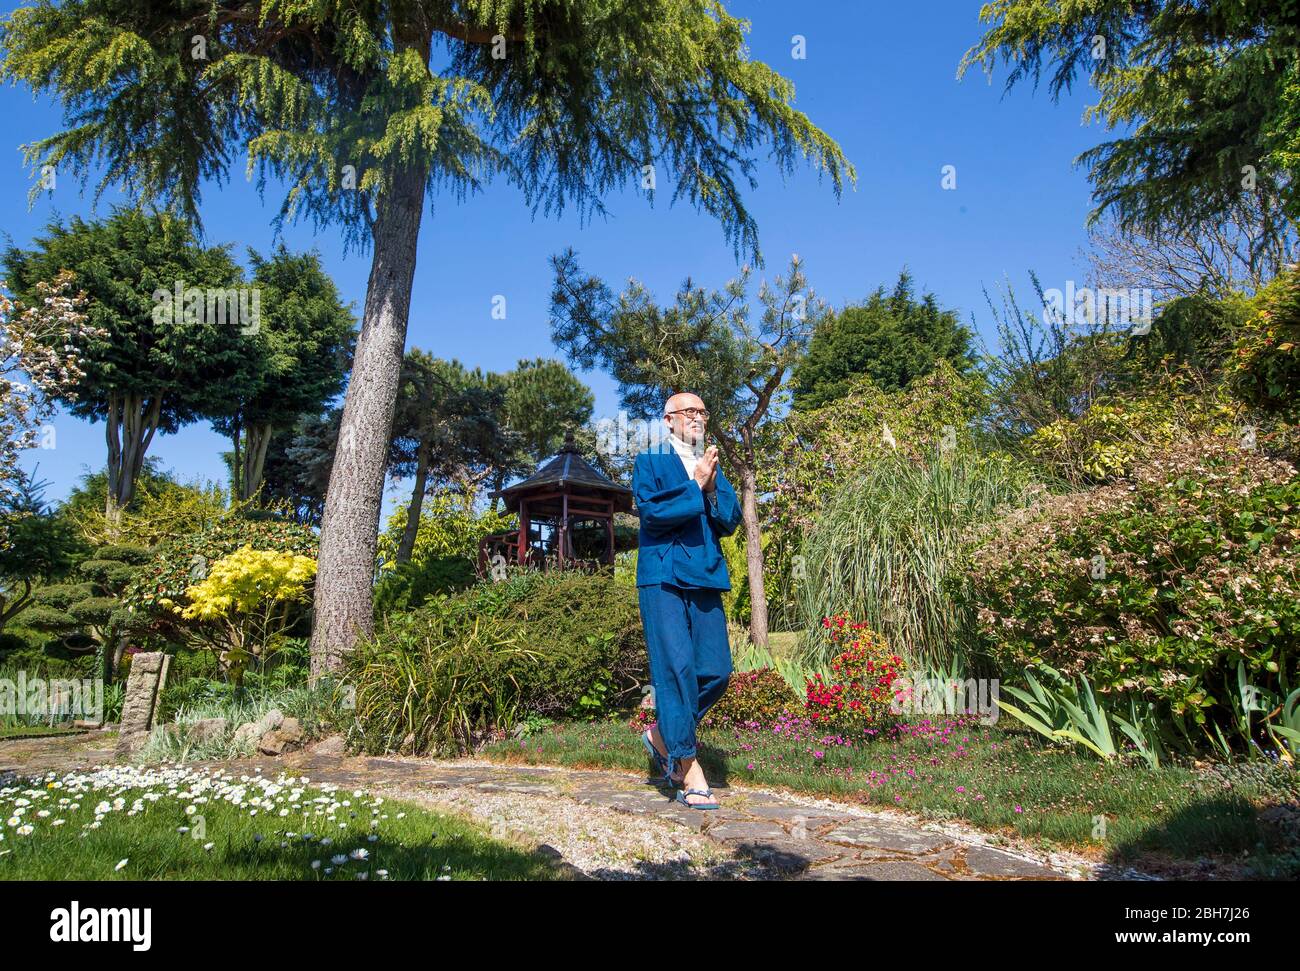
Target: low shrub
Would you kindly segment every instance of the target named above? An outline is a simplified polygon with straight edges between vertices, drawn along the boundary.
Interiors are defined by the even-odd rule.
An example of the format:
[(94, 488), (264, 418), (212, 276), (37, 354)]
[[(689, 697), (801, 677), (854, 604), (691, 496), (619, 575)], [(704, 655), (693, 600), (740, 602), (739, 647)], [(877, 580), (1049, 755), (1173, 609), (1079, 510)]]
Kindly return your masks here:
[(724, 727), (730, 725), (749, 725), (755, 723), (761, 726), (769, 726), (785, 711), (798, 710), (801, 706), (799, 698), (782, 675), (771, 668), (759, 668), (754, 670), (733, 672), (723, 695), (706, 715), (701, 724), (710, 727)]
[(76, 678), (97, 677), (96, 657), (93, 652), (73, 652), (58, 640), (38, 631), (14, 627), (0, 633), (0, 668), (29, 671), (29, 676), (38, 671), (42, 677)]
[(264, 662), (285, 641), (286, 633), (305, 606), (316, 571), (316, 560), (300, 554), (254, 549), (247, 545), (215, 562), (202, 580), (189, 586), (186, 606), (173, 605), (173, 610), (183, 619), (192, 621), (189, 643), (207, 648), (218, 656), (228, 679), (238, 684), (249, 664)]
[(172, 606), (185, 603), (190, 587), (203, 580), (216, 562), (246, 547), (258, 550), (298, 554), (315, 559), (318, 553), (318, 539), (310, 528), (285, 519), (230, 516), (198, 532), (167, 541), (154, 548), (152, 558), (141, 569), (123, 597), (129, 605), (156, 616), (163, 630), (177, 621)]
[(474, 564), (464, 556), (432, 556), (419, 561), (400, 564), (385, 572), (375, 586), (374, 597), (375, 616), (382, 616), (395, 611), (407, 611), (422, 607), (433, 595), (459, 592), (473, 586), (476, 581)]
[[(530, 686), (526, 709), (537, 714), (600, 714), (638, 699), (640, 687), (648, 678), (648, 665), (636, 591), (614, 584), (607, 574), (569, 572), (544, 574), (518, 598), (504, 605), (497, 617), (518, 629), (522, 642), (542, 655), (531, 670), (520, 672)], [(598, 708), (580, 703), (583, 697), (604, 683), (603, 702)]]
[(634, 698), (646, 679), (647, 664), (635, 590), (614, 583), (608, 574), (514, 572), (498, 583), (484, 582), (454, 596), (436, 595), (420, 610), (387, 615), (374, 635), (349, 655), (348, 679), (355, 689), (358, 729), (367, 752), (397, 747), (415, 751), (468, 749), (485, 735), (509, 729), (526, 716), (597, 717)]
[(1159, 705), (1165, 713), (1230, 724), (1238, 659), (1243, 660), (1249, 681), (1271, 692), (1296, 683), (1300, 619), (1300, 484), (1293, 467), (1224, 437), (1202, 436), (1175, 445), (1135, 465), (1130, 478), (1084, 492), (1052, 497), (985, 530), (970, 563), (969, 582), (982, 646), (1005, 673), (1044, 663), (1071, 678), (1085, 673), (1100, 694), (1125, 693)]
[[(260, 666), (275, 645), (285, 637), (309, 634), (308, 609), (319, 540), (310, 528), (282, 518), (242, 514), (228, 516), (201, 531), (159, 544), (126, 588), (120, 600), (133, 617), (133, 636), (163, 645), (171, 653), (176, 647), (216, 654), (226, 675), (237, 682), (254, 656)], [(312, 562), (312, 576), (305, 576), (307, 560)], [(196, 592), (202, 603), (192, 601)], [(289, 569), (277, 569), (283, 561)]]
[(1109, 395), (1093, 404), (1077, 418), (1062, 418), (1035, 431), (1026, 439), (1027, 452), (1054, 476), (1076, 486), (1104, 482), (1128, 475), (1137, 461), (1190, 435), (1232, 430), (1239, 422), (1239, 407), (1230, 403), (1222, 386), (1211, 391), (1200, 387), (1195, 378), (1186, 372), (1159, 375), (1137, 392)]
[[(410, 553), (410, 562), (418, 564), (430, 559), (457, 558), (471, 562), (478, 554), (479, 541), (486, 535), (504, 532), (517, 525), (517, 517), (514, 513), (500, 514), (493, 507), (480, 514), (474, 513), (466, 497), (450, 493), (441, 493), (424, 499), (413, 548)], [(378, 557), (381, 576), (398, 567), (397, 558), (408, 517), (408, 504), (394, 508), (378, 538)]]
[(1300, 263), (1281, 274), (1256, 296), (1254, 310), (1239, 327), (1234, 348), (1228, 358), (1227, 371), (1234, 392), (1252, 407), (1295, 417), (1300, 416)]

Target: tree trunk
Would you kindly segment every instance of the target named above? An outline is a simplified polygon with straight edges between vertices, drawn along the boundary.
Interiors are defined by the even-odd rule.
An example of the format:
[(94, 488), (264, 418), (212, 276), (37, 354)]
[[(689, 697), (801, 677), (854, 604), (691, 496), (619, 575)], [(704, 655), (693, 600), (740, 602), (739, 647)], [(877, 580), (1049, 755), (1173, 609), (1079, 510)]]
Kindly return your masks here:
[(361, 329), (356, 348), (322, 519), (311, 648), (311, 680), (340, 669), (344, 655), (359, 637), (373, 631), (373, 581), (381, 504), (390, 435), (404, 350), (419, 231), (424, 203), (427, 166), (398, 169), (389, 190), (379, 203), (373, 230), (373, 256)]
[(24, 589), (17, 596), (0, 591), (0, 630), (2, 630), (9, 620), (27, 607), (30, 603), (33, 584), (31, 578), (23, 578), (19, 581), (23, 584)]
[(231, 465), (231, 488), (232, 500), (238, 501), (244, 499), (243, 486), (243, 453), (242, 449), (243, 431), (242, 423), (237, 417), (233, 423), (231, 438), (232, 438), (233, 453)]
[(110, 392), (106, 426), (106, 438), (108, 447), (106, 516), (113, 525), (120, 522), (121, 512), (132, 501), (147, 450), (160, 421), (162, 401), (160, 394), (147, 401), (144, 394), (134, 392), (122, 393)]
[(121, 663), (128, 645), (127, 637), (123, 635), (115, 638), (112, 646), (109, 650), (109, 671), (106, 678), (110, 681), (116, 677), (117, 672), (120, 668)]
[[(492, 501), (492, 511), (500, 515), (504, 515), (505, 511), (505, 501), (503, 497), (498, 497)], [(494, 491), (500, 492), (503, 489), (506, 477), (505, 472), (496, 472), (494, 482)]]
[(122, 407), (120, 394), (109, 391), (105, 433), (108, 453), (106, 468), (106, 496), (105, 515), (110, 524), (117, 524), (120, 520), (120, 512), (116, 500), (118, 493), (121, 464), (120, 432)]
[(411, 558), (418, 533), (423, 501), (427, 484), (427, 478), (431, 449), (426, 438), (422, 438), (417, 449), (416, 460), (415, 480), (404, 530), (396, 558), (398, 564), (409, 562)]
[(740, 471), (742, 521), (745, 529), (746, 547), (751, 614), (750, 631), (752, 642), (759, 647), (766, 647), (768, 639), (768, 616), (763, 569), (763, 555), (758, 517), (756, 476), (752, 462), (742, 464)]
[(270, 421), (250, 423), (247, 427), (240, 471), (242, 499), (248, 500), (256, 493), (262, 481), (266, 457), (273, 431)]

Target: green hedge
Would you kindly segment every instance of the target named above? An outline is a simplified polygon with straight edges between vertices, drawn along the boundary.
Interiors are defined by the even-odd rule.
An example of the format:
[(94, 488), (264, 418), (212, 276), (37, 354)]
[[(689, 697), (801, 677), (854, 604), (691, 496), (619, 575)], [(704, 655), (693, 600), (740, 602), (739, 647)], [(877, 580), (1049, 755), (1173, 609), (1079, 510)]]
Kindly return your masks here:
[(460, 556), (433, 556), (420, 561), (403, 563), (384, 573), (374, 589), (374, 611), (378, 618), (393, 612), (406, 611), (422, 607), (432, 596), (457, 592), (468, 588), (476, 582), (475, 565), (467, 558)]

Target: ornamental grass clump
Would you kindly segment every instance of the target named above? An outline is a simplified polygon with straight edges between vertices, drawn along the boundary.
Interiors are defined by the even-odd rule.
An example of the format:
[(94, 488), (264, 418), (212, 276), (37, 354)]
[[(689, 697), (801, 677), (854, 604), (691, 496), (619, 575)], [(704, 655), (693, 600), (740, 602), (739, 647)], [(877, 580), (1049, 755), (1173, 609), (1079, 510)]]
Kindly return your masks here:
[[(936, 454), (928, 461), (913, 461), (900, 454), (883, 457), (839, 489), (800, 546), (806, 580), (797, 589), (806, 630), (814, 628), (822, 618), (845, 612), (861, 618), (915, 665), (948, 666), (962, 648), (973, 617), (963, 601), (953, 593), (966, 531), (1024, 503), (1029, 484), (1023, 469), (1006, 457), (973, 455), (958, 447), (947, 455)], [(813, 642), (804, 650), (805, 660), (820, 668), (829, 660), (827, 642)]]

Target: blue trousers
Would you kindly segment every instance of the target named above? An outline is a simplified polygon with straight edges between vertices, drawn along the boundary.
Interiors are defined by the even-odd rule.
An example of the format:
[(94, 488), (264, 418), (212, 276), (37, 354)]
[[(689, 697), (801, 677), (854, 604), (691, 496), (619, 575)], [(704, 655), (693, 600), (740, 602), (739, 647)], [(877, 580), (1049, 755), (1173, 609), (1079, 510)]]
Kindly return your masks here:
[(680, 588), (669, 583), (638, 587), (640, 610), (645, 636), (659, 730), (669, 755), (670, 768), (675, 768), (677, 759), (696, 756), (696, 729), (700, 720), (724, 693), (733, 668), (720, 589)]

